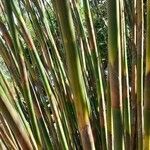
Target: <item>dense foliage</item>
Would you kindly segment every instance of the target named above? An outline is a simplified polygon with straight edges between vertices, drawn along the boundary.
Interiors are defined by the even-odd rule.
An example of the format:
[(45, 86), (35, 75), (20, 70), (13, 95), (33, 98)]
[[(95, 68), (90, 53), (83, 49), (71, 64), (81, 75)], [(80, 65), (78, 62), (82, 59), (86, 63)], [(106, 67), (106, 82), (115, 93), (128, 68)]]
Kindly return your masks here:
[(33, 149), (39, 150), (44, 149), (72, 150), (76, 149), (93, 150), (97, 149), (108, 150), (112, 149), (117, 150), (129, 149), (134, 150), (150, 150), (150, 53), (150, 0), (136, 0), (132, 1), (128, 0), (0, 0), (0, 145), (0, 149), (11, 149), (15, 150), (20, 149), (28, 150)]

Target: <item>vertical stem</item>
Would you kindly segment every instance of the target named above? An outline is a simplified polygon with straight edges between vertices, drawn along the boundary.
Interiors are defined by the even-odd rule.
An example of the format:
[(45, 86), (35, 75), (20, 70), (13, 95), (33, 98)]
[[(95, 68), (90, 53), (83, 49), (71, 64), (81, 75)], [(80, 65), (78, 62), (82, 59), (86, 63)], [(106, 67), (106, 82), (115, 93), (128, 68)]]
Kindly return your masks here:
[(120, 97), (121, 99), (120, 86), (120, 70), (119, 63), (121, 58), (119, 57), (120, 55), (120, 30), (119, 17), (120, 19), (119, 10), (119, 1), (117, 0), (108, 0), (108, 48), (109, 72), (110, 90), (111, 103), (112, 111), (113, 130), (113, 144), (112, 144), (115, 150), (119, 150), (123, 149), (123, 130), (122, 123), (121, 108)]
[(142, 148), (142, 114), (143, 98), (143, 38), (144, 40), (143, 33), (143, 0), (137, 0), (136, 6), (137, 14), (136, 22), (137, 26), (136, 34), (137, 38), (136, 37), (137, 43), (136, 41), (137, 57), (137, 78), (136, 82), (137, 86), (137, 131), (138, 137), (137, 141), (138, 145), (138, 149), (141, 150)]
[(131, 125), (132, 123), (131, 138), (131, 149), (135, 148), (136, 147), (137, 149), (137, 141), (136, 143), (137, 137), (137, 131), (136, 133), (137, 125), (137, 106), (136, 101), (137, 103), (136, 99), (137, 89), (137, 81), (136, 83), (137, 77), (137, 72), (136, 59), (137, 61), (136, 44), (137, 40), (135, 39), (137, 38), (136, 33), (137, 28), (136, 19), (136, 6), (137, 0), (134, 0), (132, 8), (133, 9), (132, 26), (131, 36), (132, 48), (132, 64), (131, 62), (132, 67), (131, 78), (131, 96), (132, 118), (131, 117), (132, 122)]
[(125, 141), (125, 149), (129, 147), (130, 147), (131, 135), (131, 129), (130, 114), (131, 116), (130, 109), (130, 104), (129, 87), (129, 82), (128, 65), (127, 50), (126, 46), (127, 48), (126, 37), (126, 27), (125, 12), (124, 12), (125, 10), (124, 1), (120, 1), (121, 19), (121, 40), (122, 56), (123, 60), (122, 61), (122, 85), (123, 83), (122, 88), (122, 93), (123, 91), (122, 95), (123, 115), (124, 133)]
[(148, 0), (147, 3), (147, 27), (146, 31), (147, 29), (146, 36), (146, 62), (145, 79), (144, 96), (144, 144), (143, 142), (144, 146), (144, 150), (149, 150), (150, 148), (150, 0)]

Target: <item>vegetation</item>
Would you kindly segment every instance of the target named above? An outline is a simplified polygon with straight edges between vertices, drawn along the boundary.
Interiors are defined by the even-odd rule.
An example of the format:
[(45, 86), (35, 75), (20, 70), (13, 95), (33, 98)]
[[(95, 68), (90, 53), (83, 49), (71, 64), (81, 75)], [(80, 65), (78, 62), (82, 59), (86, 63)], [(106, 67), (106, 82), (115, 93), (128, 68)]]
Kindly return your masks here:
[(83, 150), (96, 150), (100, 149), (105, 150), (128, 150), (150, 150), (150, 144), (150, 59), (150, 0), (136, 0), (132, 1), (128, 0), (0, 0), (0, 104), (0, 149), (9, 149), (16, 150), (18, 149), (29, 150), (33, 149), (38, 150), (44, 149), (49, 150), (70, 150), (74, 149)]

